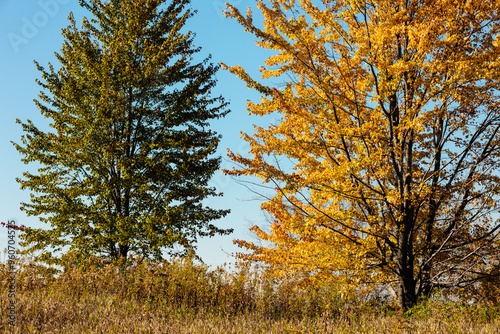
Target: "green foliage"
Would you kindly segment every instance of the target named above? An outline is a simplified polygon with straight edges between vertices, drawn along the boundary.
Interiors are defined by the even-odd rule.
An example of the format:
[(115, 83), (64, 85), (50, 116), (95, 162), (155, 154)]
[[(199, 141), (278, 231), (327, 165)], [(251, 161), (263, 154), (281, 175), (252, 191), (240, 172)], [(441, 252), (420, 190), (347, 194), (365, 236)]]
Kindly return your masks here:
[(220, 164), (220, 157), (213, 157), (221, 137), (209, 129), (209, 121), (227, 115), (227, 104), (222, 97), (211, 97), (210, 92), (215, 84), (214, 75), (218, 69), (208, 58), (197, 64), (193, 59), (200, 49), (194, 47), (192, 32), (184, 32), (185, 23), (195, 13), (188, 7), (190, 0), (167, 1), (163, 0), (81, 0), (80, 5), (90, 11), (94, 18), (84, 18), (80, 29), (71, 13), (69, 26), (63, 30), (64, 42), (60, 53), (55, 53), (61, 65), (57, 70), (49, 63), (48, 70), (35, 62), (44, 80), (36, 80), (43, 89), (35, 102), (44, 117), (51, 119), (52, 132), (44, 132), (28, 120), (24, 123), (17, 119), (23, 128), (22, 144), (13, 143), (26, 163), (39, 162), (42, 166), (37, 173), (25, 172), (19, 181), (21, 188), (32, 191), (31, 203), (22, 203), (21, 209), (31, 216), (39, 216), (41, 222), (49, 224), (49, 229), (27, 228), (22, 238), (28, 252), (43, 251), (41, 258), (51, 263), (55, 251), (66, 251), (68, 246), (74, 259), (82, 262), (92, 255), (113, 260), (130, 255), (160, 259), (165, 251), (172, 254), (193, 252), (198, 237), (228, 234), (233, 230), (216, 228), (211, 222), (226, 215), (230, 210), (217, 210), (201, 205), (205, 198), (222, 195), (207, 183)]
[(464, 319), (472, 320), (483, 323), (487, 323), (500, 318), (500, 304), (490, 305), (487, 303), (465, 303), (461, 300), (453, 301), (443, 299), (438, 295), (431, 298), (424, 298), (416, 305), (404, 312), (405, 317), (407, 318), (423, 320), (427, 321), (431, 319), (436, 319), (459, 322)]

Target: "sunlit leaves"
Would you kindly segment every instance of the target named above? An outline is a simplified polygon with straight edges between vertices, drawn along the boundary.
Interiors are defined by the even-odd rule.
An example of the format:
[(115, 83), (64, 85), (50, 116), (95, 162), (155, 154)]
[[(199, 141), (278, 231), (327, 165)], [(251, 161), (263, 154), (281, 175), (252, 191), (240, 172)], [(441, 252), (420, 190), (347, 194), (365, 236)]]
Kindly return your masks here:
[(209, 223), (227, 214), (229, 210), (215, 210), (200, 204), (208, 197), (221, 195), (207, 183), (220, 164), (220, 159), (214, 156), (220, 137), (208, 128), (210, 120), (224, 116), (228, 112), (223, 97), (210, 97), (210, 90), (215, 84), (214, 75), (218, 69), (206, 60), (196, 64), (192, 57), (201, 50), (194, 47), (191, 32), (184, 32), (185, 23), (193, 14), (188, 0), (165, 1), (161, 0), (117, 0), (107, 1), (91, 0), (80, 2), (92, 15), (91, 19), (84, 18), (81, 27), (71, 14), (69, 26), (63, 30), (64, 42), (60, 53), (56, 54), (60, 64), (58, 70), (49, 63), (48, 70), (37, 64), (43, 78), (38, 82), (43, 88), (36, 103), (42, 114), (52, 120), (52, 132), (44, 132), (29, 121), (21, 123), (25, 132), (21, 145), (14, 144), (26, 162), (38, 162), (43, 166), (37, 173), (23, 173), (24, 178), (19, 180), (21, 187), (32, 191), (31, 203), (22, 203), (22, 207), (29, 215), (40, 216), (41, 222), (50, 223), (49, 230), (27, 229), (24, 239), (30, 251), (45, 250), (47, 255), (66, 246), (80, 259), (92, 254), (115, 259), (133, 254), (146, 258), (161, 258), (166, 252), (174, 254), (193, 250), (198, 237), (226, 234), (231, 230), (220, 229)]
[(294, 270), (326, 280), (340, 281), (347, 290), (375, 284), (395, 285), (401, 306), (409, 307), (422, 295), (429, 295), (434, 287), (457, 288), (484, 278), (483, 273), (498, 265), (492, 257), (497, 250), (498, 221), (498, 167), (500, 116), (498, 95), (499, 49), (495, 41), (500, 25), (499, 1), (326, 1), (257, 1), (257, 6), (264, 20), (263, 29), (257, 27), (234, 6), (228, 5), (227, 14), (256, 36), (258, 45), (276, 51), (261, 68), (262, 79), (286, 81), (280, 88), (267, 87), (237, 66), (227, 68), (264, 95), (260, 102), (248, 102), (248, 112), (257, 115), (277, 114), (280, 120), (266, 128), (260, 126), (253, 135), (244, 134), (243, 138), (251, 144), (250, 157), (229, 154), (242, 168), (226, 172), (235, 175), (253, 175), (276, 187), (276, 195), (261, 206), (276, 220), (268, 232), (254, 228), (257, 235), (268, 244), (260, 246), (250, 242), (236, 241), (254, 252), (242, 257), (272, 264), (279, 271)]

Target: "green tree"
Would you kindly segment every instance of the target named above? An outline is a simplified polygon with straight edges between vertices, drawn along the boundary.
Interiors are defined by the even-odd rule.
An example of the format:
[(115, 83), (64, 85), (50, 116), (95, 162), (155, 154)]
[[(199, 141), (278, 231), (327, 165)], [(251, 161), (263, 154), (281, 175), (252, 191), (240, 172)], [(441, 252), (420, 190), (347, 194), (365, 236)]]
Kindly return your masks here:
[(210, 93), (215, 84), (214, 75), (218, 69), (207, 58), (197, 64), (193, 58), (201, 49), (193, 47), (193, 33), (183, 31), (186, 21), (196, 12), (188, 8), (190, 0), (174, 0), (165, 4), (166, 0), (81, 0), (80, 5), (92, 13), (93, 19), (83, 18), (82, 27), (78, 28), (73, 15), (69, 16), (70, 25), (62, 31), (65, 39), (60, 53), (55, 53), (61, 65), (57, 71), (51, 63), (47, 70), (35, 62), (44, 79), (36, 81), (43, 89), (35, 102), (43, 115), (52, 120), (53, 132), (43, 132), (29, 120), (25, 123), (17, 120), (23, 127), (22, 145), (13, 143), (26, 163), (37, 162), (42, 165), (37, 174), (26, 172), (23, 179), (17, 179), (23, 189), (32, 190), (31, 203), (21, 203), (21, 209), (31, 216), (39, 216), (41, 222), (51, 224), (49, 229), (27, 228), (22, 238), (27, 252), (43, 250), (41, 259), (58, 262), (53, 252), (68, 250), (80, 260), (91, 255), (114, 260), (132, 255), (161, 259), (164, 251), (171, 255), (188, 253), (195, 250), (197, 237), (229, 234), (233, 230), (219, 228), (209, 223), (226, 215), (230, 211), (213, 209), (203, 205), (202, 201), (209, 197), (222, 195), (207, 183), (220, 164), (220, 157), (213, 157), (221, 137), (208, 128), (210, 120), (225, 116), (227, 104), (222, 97), (211, 97)]

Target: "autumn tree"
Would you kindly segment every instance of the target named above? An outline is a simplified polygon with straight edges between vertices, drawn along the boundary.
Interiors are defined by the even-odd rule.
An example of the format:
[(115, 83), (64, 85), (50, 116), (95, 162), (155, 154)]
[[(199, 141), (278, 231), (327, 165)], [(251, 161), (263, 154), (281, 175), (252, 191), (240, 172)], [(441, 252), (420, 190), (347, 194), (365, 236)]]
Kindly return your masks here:
[(223, 97), (210, 97), (215, 83), (214, 75), (219, 67), (209, 63), (209, 57), (197, 63), (194, 59), (201, 49), (193, 46), (193, 34), (185, 29), (186, 22), (195, 12), (189, 8), (190, 0), (87, 0), (79, 3), (93, 15), (91, 19), (84, 18), (80, 29), (71, 13), (69, 26), (63, 30), (64, 42), (60, 53), (56, 53), (60, 66), (58, 70), (50, 63), (47, 69), (35, 62), (43, 79), (36, 81), (43, 87), (36, 104), (43, 115), (51, 120), (51, 131), (46, 132), (38, 128), (29, 120), (23, 124), (22, 145), (14, 144), (26, 163), (37, 162), (42, 166), (37, 173), (26, 172), (23, 179), (18, 179), (22, 189), (31, 190), (31, 202), (22, 204), (21, 209), (31, 216), (39, 216), (41, 222), (49, 225), (49, 229), (27, 228), (23, 237), (28, 251), (43, 251), (42, 258), (49, 261), (57, 251), (69, 252), (79, 259), (95, 256), (113, 260), (131, 255), (159, 259), (165, 254), (181, 254), (193, 251), (198, 237), (228, 234), (231, 230), (218, 228), (210, 222), (226, 215), (230, 211), (209, 208), (201, 203), (208, 197), (222, 195), (207, 183), (220, 164), (220, 157), (213, 157), (221, 137), (209, 129), (209, 121), (224, 116), (228, 111)]
[(227, 174), (256, 176), (276, 190), (262, 206), (275, 219), (268, 230), (256, 226), (252, 228), (264, 244), (237, 240), (238, 245), (252, 251), (249, 255), (239, 254), (243, 258), (274, 266), (277, 272), (299, 272), (311, 282), (328, 282), (355, 293), (386, 286), (403, 308), (409, 308), (424, 296), (430, 296), (437, 287), (459, 294), (484, 279), (498, 274), (499, 231), (499, 146), (500, 133), (499, 82), (500, 71), (499, 54), (500, 2), (476, 0), (461, 1), (385, 0), (269, 0), (255, 0), (263, 18), (263, 28), (254, 24), (251, 8), (244, 16), (236, 7), (229, 5), (226, 15), (235, 19), (257, 38), (258, 46), (275, 51), (261, 69), (262, 80), (257, 81), (238, 65), (228, 69), (262, 94), (261, 102), (248, 102), (249, 112), (256, 115), (280, 115), (279, 121), (242, 136), (251, 144), (250, 157), (230, 153), (231, 158), (240, 165)]

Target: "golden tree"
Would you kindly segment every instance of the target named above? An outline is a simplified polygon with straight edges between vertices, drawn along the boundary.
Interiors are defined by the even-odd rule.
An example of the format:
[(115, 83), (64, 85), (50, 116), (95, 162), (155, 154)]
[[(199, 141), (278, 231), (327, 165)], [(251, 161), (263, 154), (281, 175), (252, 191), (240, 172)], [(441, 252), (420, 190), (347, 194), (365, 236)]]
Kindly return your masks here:
[(255, 0), (264, 20), (264, 28), (254, 26), (251, 8), (245, 15), (229, 4), (226, 15), (235, 19), (248, 31), (257, 37), (258, 46), (276, 51), (261, 69), (263, 78), (286, 81), (279, 90), (255, 81), (240, 66), (226, 67), (264, 95), (259, 103), (248, 102), (249, 112), (258, 115), (279, 114), (280, 120), (266, 128), (257, 127), (254, 135), (242, 135), (251, 144), (250, 157), (229, 153), (241, 167), (226, 172), (233, 175), (253, 175), (272, 185), (277, 191), (262, 207), (276, 219), (268, 232), (254, 226), (255, 233), (265, 241), (264, 245), (238, 240), (238, 244), (253, 251), (244, 257), (274, 265), (277, 270), (303, 273), (314, 281), (328, 280), (348, 290), (384, 285), (393, 290), (402, 308), (412, 307), (421, 296), (429, 296), (435, 288), (449, 288), (458, 291), (496, 272), (494, 256), (498, 249), (498, 186), (500, 110), (499, 105), (499, 1), (467, 0), (327, 0), (319, 1)]

